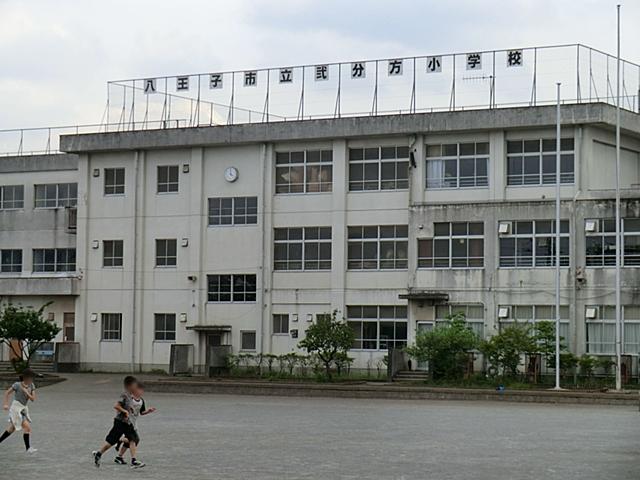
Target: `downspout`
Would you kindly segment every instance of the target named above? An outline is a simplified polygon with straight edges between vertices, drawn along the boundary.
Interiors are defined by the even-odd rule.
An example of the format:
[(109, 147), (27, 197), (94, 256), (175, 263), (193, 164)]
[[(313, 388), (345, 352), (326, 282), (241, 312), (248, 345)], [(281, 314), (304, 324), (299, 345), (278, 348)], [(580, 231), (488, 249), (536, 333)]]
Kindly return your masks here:
[[(271, 255), (266, 255), (266, 218), (266, 214), (267, 170), (267, 144), (263, 142), (261, 155), (262, 167), (262, 198), (260, 202), (262, 206), (261, 225), (262, 270), (260, 275), (262, 280), (261, 291), (260, 296), (261, 312), (257, 335), (260, 338), (258, 354), (262, 354), (265, 350), (265, 341), (263, 333), (264, 329), (265, 317), (270, 318), (271, 301), (265, 303), (265, 298), (267, 294), (267, 288), (270, 288), (272, 284), (272, 269), (267, 267), (265, 263), (267, 258), (271, 259)], [(269, 282), (267, 286), (266, 277), (268, 271), (269, 273)], [(269, 345), (269, 352), (271, 352), (271, 345)], [(271, 296), (270, 290), (268, 295)], [(273, 211), (273, 208), (268, 209)]]
[(139, 171), (139, 150), (134, 151), (134, 180), (133, 203), (133, 273), (132, 311), (131, 332), (131, 352), (130, 369), (133, 373), (135, 370), (136, 341), (137, 329), (136, 331), (137, 295), (137, 275), (138, 245), (138, 193)]

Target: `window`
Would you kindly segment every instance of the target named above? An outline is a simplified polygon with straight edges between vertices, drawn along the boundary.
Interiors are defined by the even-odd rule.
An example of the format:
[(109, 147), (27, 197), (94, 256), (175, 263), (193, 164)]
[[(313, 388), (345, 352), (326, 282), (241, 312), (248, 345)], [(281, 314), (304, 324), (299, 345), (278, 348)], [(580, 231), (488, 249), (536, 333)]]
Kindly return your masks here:
[(154, 316), (154, 337), (155, 341), (175, 341), (176, 337), (176, 313), (156, 313)]
[(241, 331), (241, 350), (256, 350), (256, 331)]
[(348, 269), (354, 270), (397, 269), (406, 269), (408, 264), (407, 259), (408, 235), (408, 227), (404, 225), (389, 225), (385, 226), (358, 226), (348, 227)]
[(123, 267), (123, 240), (104, 240), (103, 243), (103, 267)]
[(9, 185), (7, 186), (0, 186), (0, 209), (4, 210), (7, 209), (19, 209), (24, 208), (24, 185)]
[[(507, 141), (507, 185), (529, 185), (556, 184), (556, 139), (549, 139), (521, 140)], [(560, 183), (574, 183), (574, 138), (563, 138), (561, 142), (561, 160)]]
[(0, 272), (5, 273), (14, 273), (22, 271), (22, 249), (2, 249), (0, 252)]
[(69, 207), (77, 205), (77, 183), (63, 183), (59, 184), (47, 184), (35, 185), (35, 208), (46, 208)]
[(418, 240), (418, 268), (464, 268), (483, 267), (484, 231), (484, 224), (480, 222), (456, 222), (452, 223), (434, 223), (434, 238)]
[(102, 313), (101, 317), (102, 321), (102, 332), (101, 341), (122, 341), (122, 313)]
[(208, 222), (209, 226), (228, 225), (242, 225), (257, 224), (257, 197), (226, 197), (222, 198), (208, 198), (209, 205)]
[(426, 145), (426, 184), (428, 189), (476, 187), (488, 186), (488, 169), (489, 143), (485, 142), (473, 143)]
[(273, 314), (273, 334), (289, 334), (289, 314)]
[(304, 151), (276, 152), (276, 193), (307, 193), (332, 192), (332, 150), (306, 150)]
[(208, 275), (208, 301), (221, 303), (236, 302), (256, 302), (256, 274), (227, 274), (225, 275)]
[(408, 189), (409, 148), (404, 146), (382, 146), (384, 147), (349, 148), (349, 191)]
[(125, 168), (104, 168), (104, 195), (123, 195), (125, 192)]
[[(516, 322), (521, 323), (535, 323), (544, 321), (555, 322), (555, 305), (513, 305), (509, 306), (501, 306), (497, 309), (506, 308), (508, 315), (504, 318), (499, 318), (499, 326), (500, 328)], [(569, 325), (569, 306), (564, 306), (560, 305), (560, 335), (567, 346), (570, 344)]]
[(460, 313), (463, 314), (468, 325), (479, 338), (484, 338), (484, 306), (481, 304), (471, 304), (467, 305), (437, 305), (435, 313), (436, 325), (448, 323), (449, 317)]
[[(600, 305), (598, 306), (587, 306), (586, 310), (592, 309), (596, 312), (594, 318), (586, 318), (586, 322), (587, 352), (594, 354), (615, 354), (615, 347), (616, 315), (615, 306), (611, 305)], [(631, 354), (635, 355), (640, 354), (640, 305), (623, 305), (621, 314), (623, 322), (623, 340), (624, 338), (623, 354)]]
[(298, 228), (274, 228), (274, 270), (330, 270), (332, 249), (331, 240), (331, 227), (303, 227)]
[[(500, 236), (499, 242), (500, 248), (500, 267), (546, 267), (555, 265), (555, 220), (538, 220), (536, 221), (517, 221), (511, 222), (511, 232)], [(570, 250), (569, 241), (569, 224), (568, 220), (561, 220), (560, 256), (560, 266), (568, 266)]]
[(156, 239), (156, 267), (175, 267), (177, 264), (177, 239)]
[(353, 349), (364, 350), (385, 350), (389, 348), (398, 348), (406, 345), (407, 335), (407, 306), (347, 306), (348, 325), (354, 330), (355, 338)]
[(33, 272), (72, 272), (76, 270), (76, 252), (75, 248), (61, 248), (57, 249), (33, 249)]
[(169, 166), (157, 166), (157, 193), (176, 193), (179, 189), (179, 165), (173, 165)]
[[(593, 231), (586, 231), (586, 266), (615, 266), (616, 256), (615, 219), (596, 219), (594, 220), (586, 220), (585, 225), (592, 221)], [(640, 219), (623, 219), (622, 222), (623, 247), (622, 266), (640, 266)]]

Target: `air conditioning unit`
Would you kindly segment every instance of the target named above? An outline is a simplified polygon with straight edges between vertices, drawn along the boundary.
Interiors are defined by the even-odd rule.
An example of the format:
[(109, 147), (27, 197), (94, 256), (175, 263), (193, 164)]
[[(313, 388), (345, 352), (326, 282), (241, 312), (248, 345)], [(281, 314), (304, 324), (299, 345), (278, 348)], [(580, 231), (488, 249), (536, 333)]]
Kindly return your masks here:
[(498, 233), (501, 234), (510, 234), (511, 232), (512, 222), (502, 221), (498, 223)]
[(599, 308), (596, 306), (587, 306), (586, 309), (585, 313), (585, 317), (588, 319), (594, 319), (598, 318)]
[(498, 309), (498, 318), (508, 318), (510, 313), (510, 307), (508, 306), (500, 306)]
[(595, 219), (589, 219), (585, 220), (585, 232), (590, 233), (594, 233), (598, 231), (598, 221)]

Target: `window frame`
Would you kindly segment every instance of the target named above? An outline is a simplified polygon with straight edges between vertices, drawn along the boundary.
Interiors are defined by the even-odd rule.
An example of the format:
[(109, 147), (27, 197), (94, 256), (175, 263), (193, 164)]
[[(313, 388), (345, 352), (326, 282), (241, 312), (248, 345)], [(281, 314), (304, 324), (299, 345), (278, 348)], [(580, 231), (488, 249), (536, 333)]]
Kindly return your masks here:
[[(482, 303), (461, 303), (457, 304), (436, 305), (434, 319), (434, 328), (447, 322), (448, 322), (446, 315), (452, 315), (462, 312), (465, 316), (465, 321), (481, 340), (485, 338), (486, 319), (485, 310), (485, 305)], [(474, 317), (470, 317), (469, 312), (473, 309), (482, 309), (482, 318)], [(440, 315), (441, 311), (446, 308), (447, 310), (447, 314), (443, 316)]]
[[(591, 221), (597, 221), (597, 232), (589, 232), (585, 231), (585, 266), (589, 268), (604, 268), (615, 267), (616, 257), (615, 251), (616, 247), (615, 218), (592, 218), (585, 219), (585, 223)], [(640, 228), (636, 231), (627, 231), (627, 220), (640, 221), (638, 218), (623, 218), (621, 221), (622, 250), (621, 261), (621, 266), (627, 268), (635, 268), (640, 267), (640, 254), (626, 255), (627, 238), (637, 238), (640, 242)], [(600, 246), (602, 253), (598, 254), (588, 254), (589, 243), (589, 239), (596, 239), (600, 238)], [(608, 246), (614, 254), (605, 254)], [(595, 259), (601, 259), (598, 263), (589, 263)], [(612, 243), (607, 244), (606, 239), (613, 239)], [(632, 263), (627, 263), (627, 257), (631, 257)]]
[[(506, 167), (505, 171), (507, 187), (540, 186), (550, 186), (555, 185), (556, 181), (555, 165), (556, 151), (556, 139), (544, 138), (537, 138), (535, 139), (507, 139), (505, 147), (506, 157)], [(576, 158), (575, 141), (574, 137), (562, 137), (560, 149), (561, 161), (560, 184), (569, 185), (575, 184), (575, 172)], [(537, 174), (527, 174), (525, 166), (526, 158), (538, 158), (537, 166), (538, 170)], [(562, 174), (562, 157), (571, 155), (573, 159), (571, 173)], [(522, 173), (518, 174), (509, 173), (510, 169), (510, 159), (521, 158), (520, 169)], [(554, 170), (553, 174), (545, 173), (544, 158), (553, 156), (553, 160)], [(528, 143), (538, 142), (538, 150), (527, 152), (525, 144)], [(516, 144), (518, 141), (521, 145), (519, 151), (509, 152), (510, 147), (509, 143)], [(536, 175), (538, 178), (538, 182), (527, 182), (526, 177), (532, 177)], [(553, 150), (547, 150), (544, 143), (553, 142)], [(521, 183), (514, 183), (512, 180), (513, 177), (521, 177)], [(571, 150), (567, 149), (565, 144), (571, 140)], [(546, 174), (551, 181), (545, 181)], [(562, 175), (566, 175), (564, 181)]]
[[(484, 222), (478, 222), (470, 221), (468, 222), (433, 222), (434, 232), (433, 237), (417, 239), (417, 269), (484, 269)], [(465, 257), (458, 256), (454, 258), (453, 253), (454, 242), (461, 239), (465, 240), (467, 253)], [(471, 245), (471, 241), (478, 241), (479, 239), (482, 243), (482, 257), (470, 256)], [(447, 249), (448, 257), (436, 256), (436, 241), (447, 242)], [(421, 256), (421, 244), (426, 244), (426, 242), (431, 242), (431, 256)], [(466, 224), (467, 233), (463, 235), (454, 233), (454, 225)], [(444, 225), (448, 225), (448, 235), (441, 235), (436, 232), (436, 225)], [(470, 234), (471, 225), (480, 225), (482, 228), (482, 234)], [(466, 265), (454, 265), (456, 259), (466, 259)], [(441, 263), (445, 257), (447, 261), (446, 266), (444, 263), (437, 265), (435, 264), (439, 258)], [(472, 261), (479, 261), (480, 265), (470, 265)], [(429, 258), (431, 265), (427, 265)]]
[[(616, 346), (615, 337), (616, 320), (615, 317), (615, 305), (585, 305), (585, 347), (586, 353), (593, 355), (615, 355)], [(640, 305), (631, 304), (629, 305), (621, 305), (621, 312), (623, 329), (622, 332), (622, 355), (640, 355), (640, 342), (637, 342), (637, 347), (635, 351), (628, 351), (627, 347), (629, 343), (627, 341), (626, 327), (630, 325), (640, 329)], [(590, 341), (589, 325), (599, 325), (603, 332), (606, 325), (612, 332), (613, 341), (609, 342), (600, 342)], [(590, 308), (597, 308), (599, 314), (597, 319), (590, 319), (586, 317), (586, 311)], [(638, 311), (637, 318), (626, 318), (628, 309), (633, 309)], [(603, 346), (610, 346), (611, 350), (603, 350)], [(600, 348), (594, 348), (593, 345), (600, 345)]]
[[(408, 225), (403, 225), (395, 224), (393, 225), (359, 225), (347, 226), (347, 271), (403, 271), (408, 269)], [(393, 242), (394, 256), (393, 260), (385, 259), (381, 259), (381, 244)], [(374, 261), (365, 255), (366, 246), (375, 244), (376, 252), (376, 266), (373, 268), (365, 268), (365, 264)], [(382, 236), (382, 228), (394, 228), (394, 237)], [(359, 243), (360, 255), (359, 259), (351, 259), (352, 248), (355, 248)], [(404, 244), (406, 257), (396, 257), (400, 244)], [(394, 266), (391, 268), (381, 266), (383, 262), (392, 261)], [(376, 237), (369, 236), (367, 229), (371, 231), (374, 227), (376, 230)], [(398, 229), (405, 230), (406, 236), (398, 236)], [(357, 230), (354, 229), (360, 229), (360, 237), (353, 236)], [(355, 261), (363, 265), (359, 268), (353, 266)]]
[[(554, 268), (556, 259), (555, 244), (555, 230), (556, 224), (555, 220), (540, 219), (536, 220), (523, 220), (499, 221), (498, 225), (503, 222), (511, 222), (511, 232), (507, 234), (498, 234), (498, 268), (510, 269), (529, 268)], [(568, 219), (561, 219), (560, 246), (561, 250), (563, 245), (563, 238), (566, 242), (568, 247), (568, 251), (566, 255), (561, 254), (560, 263), (560, 267), (570, 267), (571, 263), (571, 225)], [(537, 255), (538, 239), (548, 238), (553, 244), (551, 247), (552, 251), (551, 255)], [(518, 255), (518, 239), (526, 240), (530, 240), (531, 246), (531, 256)], [(514, 256), (502, 255), (503, 241), (513, 239)], [(532, 229), (531, 233), (514, 233), (519, 222), (523, 224), (532, 223)], [(551, 232), (538, 232), (538, 225), (544, 222), (549, 222), (551, 226)], [(549, 264), (538, 264), (537, 258), (549, 258)], [(527, 258), (532, 259), (530, 264), (518, 262), (525, 262)], [(513, 264), (508, 264), (509, 262), (505, 259), (512, 259)], [(562, 230), (566, 225), (567, 231)]]
[[(257, 332), (254, 330), (240, 330), (240, 351), (256, 351), (257, 349)], [(247, 335), (253, 335), (253, 346), (252, 348), (248, 348), (244, 347), (244, 336)]]
[[(274, 193), (278, 195), (317, 194), (333, 192), (333, 149), (318, 149), (292, 150), (281, 150), (275, 152), (274, 161), (275, 168)], [(278, 183), (279, 175), (279, 170), (284, 170), (285, 168), (290, 176), (293, 169), (301, 169), (302, 173), (302, 183), (295, 183), (291, 182), (283, 183)], [(321, 178), (324, 171), (328, 171), (330, 179), (326, 181), (313, 182), (309, 181), (310, 173), (314, 168), (318, 168)], [(296, 157), (302, 154), (302, 159), (292, 160), (293, 153)], [(318, 159), (309, 159), (311, 153), (314, 157), (317, 151)], [(318, 185), (318, 190), (310, 189), (310, 185)], [(300, 186), (301, 190), (293, 189), (291, 186)]]
[(289, 313), (272, 313), (272, 335), (277, 336), (289, 336), (289, 329), (290, 317)]
[[(109, 312), (107, 313), (101, 313), (101, 333), (100, 342), (113, 342), (115, 343), (122, 342), (122, 313)], [(115, 320), (117, 323), (117, 328), (106, 328), (109, 327), (114, 327), (108, 323)], [(115, 338), (107, 338), (106, 332), (110, 332), (109, 337), (113, 336)]]
[[(242, 304), (257, 303), (258, 299), (258, 294), (257, 275), (249, 273), (247, 274), (207, 274), (207, 303), (217, 303), (226, 304), (233, 303)], [(243, 282), (245, 286), (251, 283), (246, 280), (253, 276), (253, 283), (255, 287), (254, 291), (245, 289), (240, 291), (236, 289), (236, 277), (243, 277)], [(215, 292), (211, 290), (212, 280), (217, 277), (218, 279), (217, 286), (228, 286), (228, 290), (221, 290), (219, 287)], [(236, 300), (236, 295), (242, 294), (245, 298), (242, 300)], [(219, 298), (224, 295), (225, 299), (228, 295), (229, 300), (222, 300)], [(229, 281), (222, 284), (221, 281), (222, 279), (226, 280), (228, 276)], [(247, 300), (247, 297), (251, 298), (252, 295), (255, 298)], [(218, 299), (211, 299), (217, 297)]]
[[(4, 248), (0, 250), (0, 273), (4, 274), (13, 273), (19, 273), (23, 271), (24, 260), (23, 253), (23, 249), (8, 248)], [(5, 262), (5, 255), (9, 255), (11, 262)], [(16, 255), (19, 256), (19, 263), (16, 263)]]
[[(348, 305), (346, 309), (347, 313), (346, 318), (347, 324), (353, 329), (355, 334), (354, 343), (350, 349), (353, 351), (385, 351), (392, 345), (396, 347), (406, 346), (408, 341), (408, 330), (409, 326), (408, 317), (408, 305)], [(382, 323), (393, 323), (394, 333), (394, 339), (382, 338)], [(365, 337), (365, 323), (370, 324), (368, 328), (375, 324), (376, 334), (375, 340), (370, 336)], [(396, 326), (400, 323), (404, 328), (405, 338), (397, 338), (398, 331)], [(382, 309), (393, 309), (393, 317), (383, 316)], [(375, 348), (365, 348), (365, 342), (369, 345), (375, 341)], [(360, 336), (358, 336), (355, 328), (356, 324), (360, 324)], [(366, 316), (373, 313), (373, 309), (375, 309), (375, 316)], [(359, 316), (353, 316), (357, 311), (361, 312)], [(365, 310), (368, 312), (365, 316)]]
[[(24, 185), (17, 184), (19, 185), (0, 185), (0, 210), (6, 211), (17, 210), (23, 210), (25, 198), (24, 193)], [(7, 200), (7, 190), (10, 188), (13, 193), (11, 200)], [(16, 200), (16, 192), (20, 192), (21, 199)], [(11, 204), (11, 207), (6, 205)]]
[[(155, 239), (155, 268), (177, 268), (178, 252), (177, 239), (165, 238), (161, 238), (159, 239)], [(173, 243), (175, 247), (175, 255), (169, 255), (170, 245), (169, 241)], [(160, 256), (160, 242), (164, 242), (164, 254)], [(169, 259), (174, 259), (174, 263), (169, 263)], [(164, 259), (161, 261), (165, 263), (159, 262), (160, 259)]]
[[(211, 197), (207, 199), (207, 219), (208, 227), (254, 226), (258, 224), (258, 196), (239, 196), (237, 197)], [(244, 200), (244, 213), (240, 214), (237, 213), (239, 206), (235, 204)], [(222, 218), (229, 218), (230, 223), (221, 223)], [(215, 218), (220, 218), (220, 223), (212, 223)], [(241, 217), (245, 219), (244, 223), (236, 221)], [(220, 203), (218, 207), (211, 205), (216, 202)], [(256, 204), (254, 205), (248, 205), (249, 200)], [(218, 214), (211, 213), (217, 208)], [(223, 205), (223, 203), (230, 203), (230, 205)], [(228, 210), (229, 214), (222, 214)], [(256, 220), (251, 222), (247, 220)]]
[[(282, 227), (274, 228), (273, 253), (273, 270), (278, 272), (295, 271), (328, 271), (332, 270), (332, 257), (333, 253), (332, 244), (332, 226), (309, 226), (307, 227)], [(300, 259), (291, 259), (290, 256), (292, 246), (299, 246), (300, 250)], [(308, 259), (308, 248), (317, 248), (317, 258), (313, 259)], [(284, 246), (286, 247), (286, 259), (278, 259), (278, 250)], [(329, 259), (324, 259), (322, 255), (324, 246), (325, 250), (327, 245), (329, 249)], [(300, 230), (300, 238), (291, 238), (291, 233)], [(286, 233), (286, 238), (278, 238), (278, 236)], [(293, 268), (296, 263), (300, 263), (300, 268)], [(310, 234), (314, 231), (316, 232), (315, 237)], [(315, 262), (316, 267), (312, 266)]]
[[(102, 268), (109, 268), (120, 269), (124, 267), (124, 241), (120, 239), (113, 240), (102, 240), (103, 251), (103, 255)], [(120, 256), (117, 255), (118, 252), (115, 250), (120, 249)], [(111, 264), (109, 266), (106, 261), (109, 260)], [(116, 264), (118, 260), (119, 258), (119, 264)], [(108, 253), (111, 255), (106, 255)]]
[[(156, 169), (156, 194), (160, 195), (169, 194), (175, 194), (179, 193), (180, 173), (180, 166), (176, 164), (171, 164), (169, 165), (158, 165)], [(166, 180), (161, 182), (161, 169), (166, 169)], [(176, 177), (175, 181), (172, 182), (171, 175), (175, 168)], [(175, 185), (175, 190), (171, 188)]]
[[(109, 167), (104, 169), (104, 179), (103, 192), (104, 196), (121, 196), (125, 195), (125, 188), (126, 176), (125, 167)], [(111, 175), (113, 175), (113, 183), (108, 183), (109, 177)], [(121, 175), (121, 183), (119, 180), (120, 173)]]
[[(489, 188), (490, 142), (486, 141), (476, 141), (472, 142), (458, 142), (449, 144), (445, 143), (425, 145), (425, 189), (430, 190), (436, 190), (485, 188)], [(432, 184), (430, 184), (429, 173), (429, 162), (445, 162), (449, 161), (456, 161), (456, 176), (448, 179), (455, 178), (455, 185), (446, 185), (447, 177), (444, 176), (436, 180), (431, 180)], [(461, 177), (461, 163), (466, 160), (473, 160), (474, 168), (474, 173), (473, 177)], [(478, 162), (485, 160), (485, 176), (478, 175)], [(449, 147), (456, 145), (456, 155), (444, 155), (445, 150), (444, 146)], [(468, 145), (474, 145), (474, 154), (461, 153), (462, 147)], [(461, 178), (473, 178), (473, 185), (462, 185)], [(478, 153), (479, 145), (486, 145), (486, 153)], [(436, 149), (440, 150), (439, 155), (429, 155), (432, 150), (434, 154)]]
[[(32, 248), (32, 273), (72, 273), (77, 271), (77, 265), (76, 248)], [(60, 260), (64, 253), (67, 261), (73, 251), (73, 262), (66, 261), (64, 262)], [(41, 252), (42, 252), (44, 262), (36, 262), (36, 256)], [(53, 255), (53, 262), (46, 262), (46, 255)], [(53, 269), (46, 269), (45, 265), (53, 265)], [(36, 266), (40, 265), (44, 268), (36, 270)], [(60, 265), (66, 265), (66, 267), (62, 269)], [(73, 266), (73, 268), (69, 268), (69, 266)]]
[[(66, 183), (60, 183), (38, 184), (34, 184), (34, 209), (52, 209), (70, 207), (77, 207), (78, 194), (77, 189), (78, 184), (74, 182), (68, 182)], [(45, 195), (44, 198), (44, 205), (39, 205), (38, 192), (40, 188), (44, 188)], [(55, 196), (50, 198), (47, 194), (47, 188), (55, 188)], [(64, 190), (66, 187), (68, 196), (61, 196), (61, 190)], [(75, 197), (71, 196), (72, 190), (75, 190)], [(55, 203), (50, 205), (51, 202)]]
[[(349, 193), (360, 192), (391, 191), (403, 191), (408, 190), (408, 174), (410, 162), (410, 152), (408, 146), (400, 145), (381, 145), (373, 147), (349, 147), (347, 154), (348, 173), (347, 174), (347, 187)], [(393, 180), (385, 179), (383, 173), (383, 167), (393, 164), (394, 175)], [(367, 166), (376, 165), (376, 180), (367, 179)], [(361, 180), (353, 180), (353, 170), (356, 166), (361, 166)], [(384, 182), (393, 182), (393, 188), (387, 188), (383, 186)], [(406, 168), (406, 176), (398, 175), (402, 168)], [(390, 149), (394, 149), (395, 152), (393, 157), (384, 156), (390, 153)], [(373, 158), (373, 150), (377, 150), (377, 156)], [(367, 188), (367, 185), (374, 186), (376, 188)], [(355, 188), (357, 183), (362, 188)], [(361, 151), (361, 155), (355, 152)], [(382, 152), (386, 149), (386, 153)]]
[[(163, 343), (175, 343), (176, 341), (177, 332), (176, 313), (154, 313), (154, 342)], [(171, 320), (173, 324), (173, 328), (169, 328)], [(161, 326), (164, 328), (158, 328), (160, 320)], [(171, 336), (174, 338), (166, 338)]]
[[(499, 304), (496, 309), (497, 327), (499, 331), (504, 324), (527, 323), (533, 325), (542, 322), (555, 322), (555, 304)], [(560, 305), (560, 336), (564, 338), (565, 343), (568, 347), (572, 347), (571, 330), (571, 321), (570, 304)], [(514, 316), (514, 312), (519, 308), (531, 308), (532, 313), (531, 317), (523, 318), (518, 318)], [(547, 318), (543, 316), (539, 319), (538, 310), (542, 308), (548, 308), (552, 309), (552, 318)], [(509, 318), (499, 318), (498, 313), (500, 308), (509, 307)], [(565, 331), (566, 335), (563, 335), (563, 328)]]

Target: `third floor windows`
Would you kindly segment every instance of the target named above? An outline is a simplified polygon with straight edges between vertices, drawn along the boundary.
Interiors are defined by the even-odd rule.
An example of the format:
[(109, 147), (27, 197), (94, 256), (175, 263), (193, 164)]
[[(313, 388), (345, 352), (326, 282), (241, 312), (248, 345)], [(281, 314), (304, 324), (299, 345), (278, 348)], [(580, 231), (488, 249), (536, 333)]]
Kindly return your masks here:
[[(507, 141), (507, 184), (511, 186), (526, 185), (556, 184), (556, 138), (549, 139), (521, 140), (513, 140)], [(560, 155), (561, 153), (560, 182), (569, 184), (574, 182), (574, 138), (563, 138), (561, 142)]]

